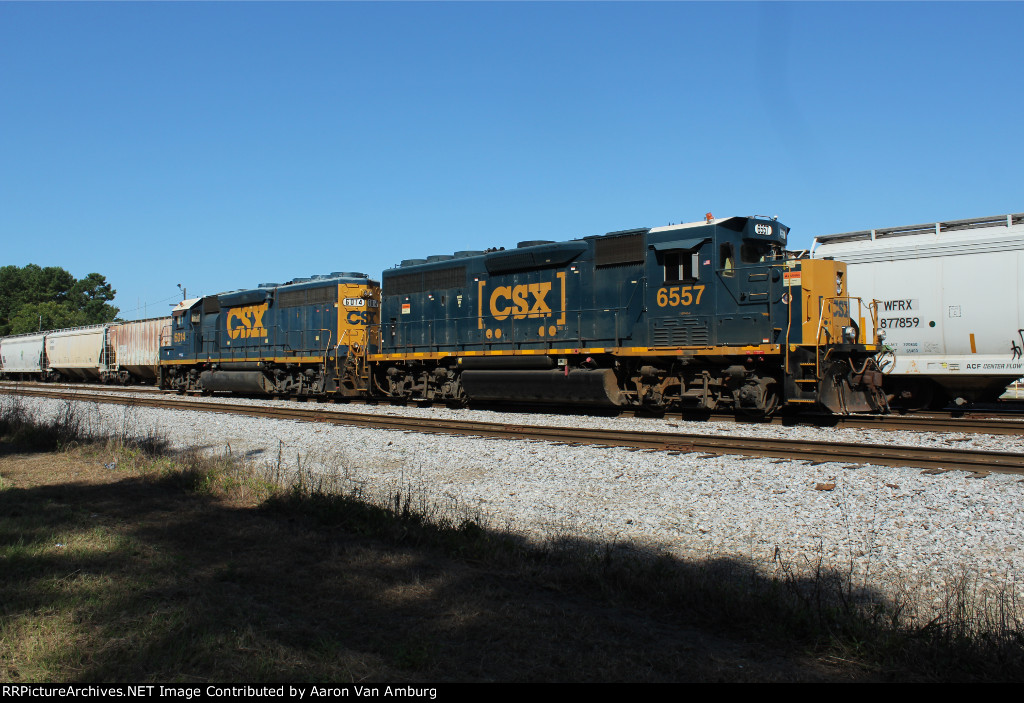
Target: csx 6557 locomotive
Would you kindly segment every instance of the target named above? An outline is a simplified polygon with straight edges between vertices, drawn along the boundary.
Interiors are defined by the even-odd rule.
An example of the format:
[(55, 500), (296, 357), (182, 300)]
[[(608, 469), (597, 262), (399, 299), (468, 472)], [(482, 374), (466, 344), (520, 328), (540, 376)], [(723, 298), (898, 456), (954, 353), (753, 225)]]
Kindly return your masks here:
[(335, 274), (185, 301), (174, 313), (172, 342), (161, 350), (160, 382), (163, 387), (200, 391), (232, 391), (345, 398), (360, 396), (419, 402), (520, 401), (736, 411), (767, 415), (781, 406), (822, 406), (835, 413), (882, 410), (886, 405), (877, 368), (872, 310), (847, 294), (843, 262), (786, 258), (784, 251), (788, 229), (770, 217), (709, 218), (702, 222), (623, 231), (563, 242), (525, 241), (510, 250), (467, 251), (406, 261), (382, 275), (382, 289), (364, 274)]

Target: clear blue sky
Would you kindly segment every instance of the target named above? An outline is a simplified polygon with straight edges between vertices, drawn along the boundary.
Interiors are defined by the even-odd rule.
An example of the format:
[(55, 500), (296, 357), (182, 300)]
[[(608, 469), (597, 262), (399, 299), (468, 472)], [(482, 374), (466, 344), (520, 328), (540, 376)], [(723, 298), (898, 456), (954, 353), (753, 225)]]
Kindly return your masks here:
[(814, 234), (1023, 211), (1024, 183), (1019, 151), (1024, 111), (1023, 3), (1012, 3), (126, 3), (2, 3), (0, 11), (0, 264), (61, 265), (80, 277), (93, 270), (107, 275), (125, 319), (166, 313), (183, 284), (192, 296), (333, 271), (379, 272), (404, 258), (514, 244), (523, 239), (564, 239), (622, 229), (736, 214), (771, 214), (793, 228), (791, 245), (809, 245)]

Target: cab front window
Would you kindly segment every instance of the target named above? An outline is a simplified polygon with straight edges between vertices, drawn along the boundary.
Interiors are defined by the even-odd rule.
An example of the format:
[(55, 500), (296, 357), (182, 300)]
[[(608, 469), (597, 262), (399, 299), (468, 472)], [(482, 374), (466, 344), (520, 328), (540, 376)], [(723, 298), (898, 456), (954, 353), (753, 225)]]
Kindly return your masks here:
[(740, 251), (740, 259), (742, 263), (750, 264), (765, 263), (779, 259), (779, 248), (777, 244), (768, 242), (749, 240), (745, 240), (741, 246)]

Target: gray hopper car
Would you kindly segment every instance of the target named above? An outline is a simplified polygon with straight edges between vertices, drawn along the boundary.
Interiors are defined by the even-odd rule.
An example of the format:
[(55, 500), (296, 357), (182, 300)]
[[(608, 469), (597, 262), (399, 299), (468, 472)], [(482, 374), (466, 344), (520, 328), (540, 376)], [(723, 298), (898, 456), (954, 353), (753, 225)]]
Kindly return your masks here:
[(11, 380), (65, 380), (128, 383), (132, 382), (153, 383), (157, 377), (160, 345), (168, 343), (170, 331), (170, 318), (152, 318), (145, 320), (109, 323), (85, 327), (0, 338), (0, 377)]
[(885, 383), (895, 405), (912, 408), (997, 399), (1009, 385), (1024, 374), (1024, 214), (1016, 214), (817, 236), (811, 256), (845, 261), (847, 265), (851, 294), (878, 301), (879, 328), (892, 351)]

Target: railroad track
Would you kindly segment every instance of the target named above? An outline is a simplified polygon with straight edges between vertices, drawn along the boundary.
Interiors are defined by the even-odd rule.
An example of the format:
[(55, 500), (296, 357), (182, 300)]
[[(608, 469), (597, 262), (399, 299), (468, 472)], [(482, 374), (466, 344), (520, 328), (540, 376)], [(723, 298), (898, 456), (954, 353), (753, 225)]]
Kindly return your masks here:
[[(1024, 415), (1014, 410), (985, 409), (980, 410), (878, 415), (856, 415), (844, 416), (821, 414), (804, 414), (796, 416), (777, 416), (768, 421), (755, 419), (748, 420), (738, 419), (729, 414), (711, 416), (717, 421), (724, 422), (734, 421), (789, 426), (809, 425), (850, 429), (867, 429), (889, 431), (950, 432), (973, 434), (1010, 435), (1024, 435)], [(0, 383), (0, 389), (64, 389), (88, 392), (125, 393), (143, 393), (157, 395), (168, 395), (172, 393), (150, 386), (112, 387), (100, 387), (78, 384), (26, 384)], [(631, 410), (625, 410), (618, 414), (624, 416), (643, 416)], [(671, 413), (662, 417), (687, 419), (685, 414)], [(526, 411), (544, 410), (551, 412), (551, 408), (530, 407)], [(360, 399), (354, 399), (352, 405), (366, 404)], [(508, 410), (510, 406), (505, 406), (500, 409)]]
[(1005, 435), (1024, 435), (1024, 417), (1019, 415), (999, 416), (956, 413), (944, 413), (920, 414), (861, 415), (839, 416), (831, 415), (809, 416), (800, 416), (795, 423), (787, 418), (774, 418), (773, 422), (780, 424), (811, 424), (841, 428), (873, 429), (895, 431), (940, 432), (951, 432)]
[[(319, 406), (276, 407), (263, 405), (255, 406), (193, 400), (188, 398), (164, 396), (140, 397), (79, 391), (67, 392), (22, 387), (15, 392), (25, 395), (90, 402), (233, 414), (264, 418), (323, 423), (398, 431), (554, 442), (563, 444), (614, 447), (679, 454), (696, 452), (711, 455), (741, 455), (820, 462), (833, 462), (913, 467), (931, 470), (962, 470), (983, 474), (990, 472), (1024, 473), (1024, 455), (1017, 453), (907, 446), (873, 445), (814, 441), (589, 428), (573, 428), (369, 414), (343, 411)], [(12, 389), (0, 387), (0, 392), (11, 393)]]

